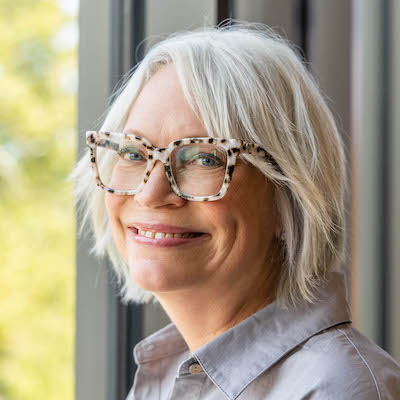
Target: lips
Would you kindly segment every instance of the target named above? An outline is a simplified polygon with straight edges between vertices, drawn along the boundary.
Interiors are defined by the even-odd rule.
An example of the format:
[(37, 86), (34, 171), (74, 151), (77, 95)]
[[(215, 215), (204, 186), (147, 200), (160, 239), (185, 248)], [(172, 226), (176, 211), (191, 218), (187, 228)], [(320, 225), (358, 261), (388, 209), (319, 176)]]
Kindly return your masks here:
[(129, 228), (138, 230), (139, 229), (145, 231), (159, 232), (170, 233), (182, 234), (187, 233), (206, 233), (193, 227), (186, 227), (164, 224), (155, 224), (149, 223), (135, 222), (130, 224), (129, 223)]
[(183, 238), (175, 237), (179, 235), (174, 235), (174, 237), (170, 237), (158, 238), (139, 235), (136, 228), (129, 228), (131, 236), (137, 245), (142, 246), (149, 246), (161, 249), (170, 249), (174, 248), (179, 249), (193, 249), (192, 245), (193, 246), (199, 246), (211, 239), (211, 235), (206, 233), (198, 235), (194, 237)]

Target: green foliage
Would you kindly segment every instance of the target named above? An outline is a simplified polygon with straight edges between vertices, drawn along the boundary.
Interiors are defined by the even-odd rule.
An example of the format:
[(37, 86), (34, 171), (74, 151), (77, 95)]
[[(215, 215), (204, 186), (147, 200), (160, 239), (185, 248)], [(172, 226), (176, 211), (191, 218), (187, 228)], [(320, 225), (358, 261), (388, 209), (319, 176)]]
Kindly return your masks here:
[(77, 17), (64, 15), (55, 0), (0, 0), (0, 144), (0, 310), (0, 400), (72, 399), (74, 391), (74, 359), (75, 257), (75, 218), (71, 186), (64, 181), (76, 161), (76, 89), (73, 79), (77, 72), (77, 48), (67, 46), (60, 41), (60, 31), (77, 24)]

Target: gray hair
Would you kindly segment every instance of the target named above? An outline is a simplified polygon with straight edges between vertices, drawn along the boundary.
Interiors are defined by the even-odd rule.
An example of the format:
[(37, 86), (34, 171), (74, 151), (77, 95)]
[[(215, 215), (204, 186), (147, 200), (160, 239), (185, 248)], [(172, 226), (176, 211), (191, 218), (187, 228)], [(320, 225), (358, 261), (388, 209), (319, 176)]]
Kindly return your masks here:
[[(326, 280), (327, 273), (343, 266), (346, 257), (345, 240), (345, 194), (347, 186), (345, 150), (333, 116), (317, 84), (296, 54), (295, 47), (272, 30), (260, 24), (240, 24), (227, 26), (202, 28), (173, 34), (151, 48), (141, 63), (129, 72), (109, 109), (100, 130), (122, 132), (133, 104), (146, 83), (160, 68), (171, 63), (175, 66), (186, 98), (195, 113), (200, 117), (209, 136), (240, 139), (262, 145), (279, 164), (281, 171), (274, 169), (268, 164), (250, 155), (242, 155), (244, 159), (257, 167), (275, 186), (275, 200), (284, 234), (282, 268), (278, 279), (276, 297), (278, 304), (284, 308), (300, 299), (310, 302), (316, 301), (313, 290)], [(95, 241), (90, 251), (99, 257), (108, 255), (115, 270), (122, 302), (146, 303), (155, 299), (153, 294), (138, 287), (131, 279), (128, 266), (114, 243), (104, 200), (105, 192), (96, 188), (95, 180), (91, 173), (89, 156), (87, 151), (76, 165), (68, 178), (76, 182), (74, 193), (82, 220), (79, 237), (88, 221)]]

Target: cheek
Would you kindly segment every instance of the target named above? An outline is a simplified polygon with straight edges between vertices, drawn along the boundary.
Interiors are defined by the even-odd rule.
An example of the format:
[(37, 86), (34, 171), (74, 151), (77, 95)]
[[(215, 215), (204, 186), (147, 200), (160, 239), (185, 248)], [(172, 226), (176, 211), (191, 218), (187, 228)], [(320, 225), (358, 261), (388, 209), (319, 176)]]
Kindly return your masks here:
[(122, 207), (124, 203), (124, 199), (123, 196), (116, 196), (106, 192), (105, 199), (105, 204), (109, 219), (110, 219), (111, 228), (115, 244), (125, 259), (126, 252), (125, 245), (125, 233), (121, 224), (120, 219)]
[(123, 196), (117, 196), (110, 193), (106, 193), (105, 198), (105, 204), (107, 212), (111, 221), (112, 221), (118, 218), (120, 213), (121, 208), (123, 203)]
[(235, 210), (234, 206), (230, 200), (225, 198), (218, 201), (205, 203), (201, 211), (202, 220), (207, 222), (213, 230), (220, 234), (228, 235), (234, 233), (235, 221), (236, 216), (234, 210)]
[(270, 236), (270, 232), (274, 230), (275, 220), (273, 206), (273, 190), (272, 185), (267, 182), (264, 175), (260, 171), (254, 167), (246, 166), (236, 171), (238, 174), (233, 177), (233, 180), (227, 194), (228, 207), (230, 208), (232, 216), (236, 219), (238, 226), (238, 234), (250, 240), (268, 240)]

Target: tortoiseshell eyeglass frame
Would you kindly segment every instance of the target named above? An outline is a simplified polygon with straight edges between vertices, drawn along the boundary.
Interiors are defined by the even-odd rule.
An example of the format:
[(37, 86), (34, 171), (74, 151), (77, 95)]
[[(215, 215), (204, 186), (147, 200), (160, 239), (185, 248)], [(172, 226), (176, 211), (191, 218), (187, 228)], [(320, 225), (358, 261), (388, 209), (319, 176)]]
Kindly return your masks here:
[[(168, 181), (172, 189), (179, 197), (192, 201), (216, 201), (224, 197), (230, 184), (238, 155), (244, 153), (260, 156), (274, 167), (280, 170), (279, 166), (272, 156), (261, 146), (236, 139), (225, 139), (209, 137), (201, 137), (185, 138), (173, 141), (167, 147), (157, 148), (151, 144), (148, 140), (134, 134), (113, 132), (87, 131), (86, 134), (87, 142), (90, 152), (91, 165), (96, 177), (97, 186), (106, 191), (118, 195), (133, 195), (141, 191), (148, 179), (156, 161), (159, 160), (163, 163)], [(180, 145), (195, 144), (198, 143), (215, 144), (225, 149), (227, 153), (227, 163), (224, 180), (221, 188), (219, 192), (213, 195), (205, 196), (194, 196), (185, 194), (180, 191), (176, 183), (171, 170), (170, 158), (173, 150)], [(145, 174), (144, 179), (136, 190), (127, 191), (123, 191), (110, 188), (103, 184), (100, 178), (96, 162), (96, 146), (113, 149), (112, 140), (120, 140), (122, 139), (137, 142), (148, 150), (148, 161)]]

